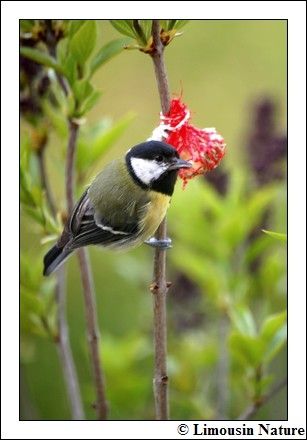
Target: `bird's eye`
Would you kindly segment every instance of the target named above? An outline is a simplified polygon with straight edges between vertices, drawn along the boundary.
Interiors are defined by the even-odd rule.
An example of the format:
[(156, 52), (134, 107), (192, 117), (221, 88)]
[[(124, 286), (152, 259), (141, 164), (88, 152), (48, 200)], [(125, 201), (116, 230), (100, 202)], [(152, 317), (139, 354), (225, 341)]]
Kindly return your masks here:
[(163, 160), (163, 156), (162, 155), (159, 155), (155, 156), (155, 161), (160, 162), (164, 161)]

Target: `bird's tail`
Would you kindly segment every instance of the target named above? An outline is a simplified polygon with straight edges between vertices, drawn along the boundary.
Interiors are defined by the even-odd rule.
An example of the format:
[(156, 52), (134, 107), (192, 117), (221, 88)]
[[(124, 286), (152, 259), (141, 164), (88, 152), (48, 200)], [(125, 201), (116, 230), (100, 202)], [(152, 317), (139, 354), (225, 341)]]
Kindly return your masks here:
[(65, 250), (57, 245), (55, 245), (48, 251), (44, 258), (44, 268), (43, 275), (46, 276), (50, 275), (53, 272), (66, 260), (71, 253), (73, 251), (69, 250), (69, 251)]

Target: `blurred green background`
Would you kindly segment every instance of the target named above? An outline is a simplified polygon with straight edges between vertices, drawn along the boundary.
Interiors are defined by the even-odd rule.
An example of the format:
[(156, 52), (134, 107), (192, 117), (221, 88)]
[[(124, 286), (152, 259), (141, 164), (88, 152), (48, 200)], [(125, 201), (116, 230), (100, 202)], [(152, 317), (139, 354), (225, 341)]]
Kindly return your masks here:
[[(169, 212), (169, 233), (173, 240), (173, 249), (168, 252), (168, 279), (173, 282), (168, 299), (168, 363), (170, 382), (171, 419), (196, 419), (237, 418), (260, 390), (265, 393), (288, 373), (284, 331), (279, 333), (278, 321), (285, 322), (282, 314), (286, 307), (286, 245), (260, 231), (264, 229), (286, 232), (285, 130), (286, 126), (287, 23), (281, 20), (196, 20), (190, 22), (182, 29), (183, 35), (176, 39), (164, 50), (171, 92), (180, 95), (193, 111), (193, 124), (202, 127), (216, 127), (227, 143), (227, 153), (220, 168), (215, 173), (189, 183), (183, 192), (179, 181)], [(113, 254), (97, 248), (90, 249), (96, 291), (101, 339), (101, 351), (111, 420), (154, 419), (152, 384), (153, 366), (152, 323), (152, 298), (148, 288), (151, 281), (153, 253), (150, 248), (143, 246), (126, 254)], [(94, 74), (93, 83), (104, 94), (88, 115), (83, 130), (105, 120), (106, 125), (124, 120), (127, 127), (91, 170), (91, 176), (107, 161), (147, 138), (158, 124), (160, 107), (152, 63), (149, 57), (136, 50), (127, 50), (110, 61)], [(28, 322), (31, 318), (21, 300), (21, 419), (70, 419), (69, 408), (55, 344)], [(68, 318), (72, 348), (88, 418), (96, 418), (92, 407), (95, 397), (89, 365), (80, 277), (76, 259), (72, 257), (67, 264)], [(58, 208), (64, 210), (64, 167), (66, 139), (50, 131), (47, 158), (48, 173)], [(40, 278), (42, 256), (49, 247), (41, 244), (41, 229), (21, 210), (21, 252), (31, 270), (37, 266), (34, 278)], [(286, 394), (284, 390), (257, 413), (257, 419), (283, 419), (287, 417)], [(98, 47), (120, 36), (108, 21), (98, 21), (99, 37)], [(274, 320), (277, 329), (266, 346), (264, 342), (266, 330)], [(21, 121), (21, 149), (28, 132), (27, 122)], [(22, 267), (21, 284), (28, 285), (30, 274)], [(256, 373), (260, 368), (262, 384), (257, 383)], [(45, 291), (38, 289), (32, 296), (39, 298)]]

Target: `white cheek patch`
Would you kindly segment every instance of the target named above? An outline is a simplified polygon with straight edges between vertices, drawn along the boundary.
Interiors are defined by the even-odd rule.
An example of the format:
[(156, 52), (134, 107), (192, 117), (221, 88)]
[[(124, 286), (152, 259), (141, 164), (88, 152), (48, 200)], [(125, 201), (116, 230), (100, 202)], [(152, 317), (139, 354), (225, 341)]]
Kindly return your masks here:
[(134, 172), (138, 179), (144, 183), (144, 184), (149, 185), (153, 181), (157, 180), (167, 169), (167, 164), (159, 163), (154, 160), (135, 158), (131, 157), (131, 165)]

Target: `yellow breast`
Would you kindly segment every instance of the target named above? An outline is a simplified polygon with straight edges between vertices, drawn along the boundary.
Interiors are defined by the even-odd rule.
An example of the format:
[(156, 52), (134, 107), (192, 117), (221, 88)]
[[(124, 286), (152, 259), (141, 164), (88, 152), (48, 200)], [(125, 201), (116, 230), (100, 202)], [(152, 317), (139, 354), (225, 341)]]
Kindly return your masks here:
[(141, 235), (143, 240), (146, 240), (152, 236), (165, 216), (170, 203), (171, 197), (158, 192), (152, 191), (150, 194), (150, 201), (147, 206), (146, 213), (143, 221), (142, 227), (142, 231)]

